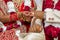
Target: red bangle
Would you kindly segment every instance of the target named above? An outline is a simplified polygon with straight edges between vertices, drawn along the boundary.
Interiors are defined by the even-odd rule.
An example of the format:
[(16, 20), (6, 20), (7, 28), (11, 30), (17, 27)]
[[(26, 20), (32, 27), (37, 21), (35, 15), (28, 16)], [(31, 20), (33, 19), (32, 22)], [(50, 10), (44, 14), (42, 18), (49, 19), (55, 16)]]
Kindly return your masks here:
[(13, 19), (14, 21), (18, 20), (18, 18), (17, 13), (14, 13), (10, 14), (10, 23)]

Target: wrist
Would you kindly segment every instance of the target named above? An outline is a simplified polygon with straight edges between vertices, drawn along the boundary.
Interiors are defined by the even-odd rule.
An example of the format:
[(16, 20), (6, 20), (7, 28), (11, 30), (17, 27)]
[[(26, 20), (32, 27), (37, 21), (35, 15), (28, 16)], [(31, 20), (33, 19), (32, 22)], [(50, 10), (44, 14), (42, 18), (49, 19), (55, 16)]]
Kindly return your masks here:
[(10, 22), (13, 21), (19, 20), (18, 19), (17, 13), (12, 13), (14, 14), (10, 14)]

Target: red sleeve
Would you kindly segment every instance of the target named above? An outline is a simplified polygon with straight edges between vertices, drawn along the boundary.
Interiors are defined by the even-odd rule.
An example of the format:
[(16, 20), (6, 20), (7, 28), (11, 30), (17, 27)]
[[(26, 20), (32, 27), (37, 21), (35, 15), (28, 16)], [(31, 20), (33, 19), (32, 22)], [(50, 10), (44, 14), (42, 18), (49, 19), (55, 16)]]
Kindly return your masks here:
[(24, 1), (20, 7), (19, 5), (19, 11), (24, 11)]
[(7, 4), (8, 1), (13, 1), (11, 0), (5, 0), (3, 1)]
[(35, 1), (31, 0), (31, 7), (34, 7), (34, 2)]

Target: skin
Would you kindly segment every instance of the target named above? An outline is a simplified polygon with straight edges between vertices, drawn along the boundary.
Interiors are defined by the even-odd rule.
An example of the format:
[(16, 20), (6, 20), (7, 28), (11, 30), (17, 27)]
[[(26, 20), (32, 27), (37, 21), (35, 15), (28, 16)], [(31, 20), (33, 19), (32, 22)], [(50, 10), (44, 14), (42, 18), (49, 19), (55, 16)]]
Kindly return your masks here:
[(41, 25), (35, 24), (36, 19), (44, 20), (43, 19), (44, 12), (40, 11), (35, 11), (34, 16), (32, 19), (31, 24), (31, 28), (30, 26), (29, 32), (37, 32), (37, 33), (41, 32), (43, 28), (42, 27)]
[[(33, 15), (30, 15), (30, 14), (25, 14), (26, 12), (17, 12), (18, 20), (19, 20), (22, 18), (24, 20), (23, 17), (21, 15), (23, 15), (26, 18), (26, 21), (28, 20), (28, 21), (31, 21), (30, 18), (31, 18), (31, 16), (33, 16)], [(0, 16), (0, 21), (2, 21), (3, 23), (6, 23), (7, 22), (17, 21), (13, 19), (10, 21), (10, 15), (3, 15), (3, 13), (0, 11), (1, 12), (1, 15), (3, 15), (3, 17), (2, 16)], [(30, 28), (30, 30), (29, 30), (30, 32), (40, 32), (41, 31), (41, 27), (39, 25), (35, 25), (33, 27)], [(36, 20), (37, 18), (44, 19), (42, 17), (43, 14), (42, 13), (40, 14), (41, 16), (38, 17), (38, 16), (36, 16), (37, 11), (35, 11), (36, 9), (37, 8), (36, 3), (34, 2), (35, 7), (34, 8), (31, 8), (31, 12), (28, 12), (28, 13), (34, 12), (35, 13), (34, 16), (36, 16), (36, 18), (33, 19)], [(35, 21), (32, 21), (32, 23), (34, 24), (33, 22)], [(27, 19), (27, 17), (30, 17)], [(40, 13), (39, 11), (38, 13)], [(35, 26), (37, 26), (36, 28)], [(7, 13), (4, 13), (7, 14)], [(5, 11), (6, 12), (6, 11)], [(38, 29), (39, 28), (39, 29)]]
[(29, 32), (40, 33), (42, 31), (42, 27), (40, 25), (36, 24), (34, 24), (31, 28), (30, 26)]
[[(24, 21), (28, 20), (28, 21), (28, 22), (32, 20), (30, 19), (32, 17), (28, 15), (28, 16), (26, 14), (23, 14), (26, 12), (17, 12), (18, 20), (23, 19), (21, 20), (25, 20), (22, 18), (26, 18), (27, 19)], [(4, 23), (8, 22), (17, 21), (13, 19), (10, 21), (10, 15), (4, 15), (2, 16), (4, 17), (0, 16), (0, 21), (2, 21)], [(27, 18), (28, 17), (30, 17), (28, 19)], [(29, 11), (28, 13), (30, 13)]]
[(7, 6), (3, 0), (0, 0), (0, 7), (3, 15), (7, 15), (8, 14), (7, 11), (7, 9), (8, 11)]
[[(37, 6), (34, 0), (33, 0), (34, 2), (34, 7), (29, 10), (33, 11), (37, 9)], [(20, 7), (24, 1), (25, 0), (22, 0), (20, 4)]]
[[(10, 21), (10, 15), (4, 15), (2, 16), (4, 17), (0, 16), (0, 21), (2, 21), (4, 23), (8, 22), (17, 21), (13, 19)], [(21, 13), (17, 13), (18, 19), (22, 18), (21, 17)]]
[(31, 22), (31, 26), (34, 25), (35, 20), (38, 19), (43, 20), (44, 12), (40, 11), (35, 11), (34, 13), (34, 17), (33, 17)]
[[(5, 3), (2, 6), (4, 5), (4, 7), (6, 7), (6, 11), (5, 11), (5, 9), (4, 9), (0, 6), (0, 8), (2, 8), (3, 12), (0, 10), (1, 16), (0, 16), (0, 21), (2, 21), (3, 23), (10, 22), (10, 16), (9, 13), (6, 12), (8, 10), (7, 7)], [(17, 15), (19, 20), (21, 18), (21, 13), (23, 13), (23, 15), (26, 18), (26, 21), (30, 21), (31, 16), (29, 16), (30, 14), (24, 14), (25, 12), (19, 12), (17, 11)], [(13, 19), (11, 21), (17, 21)], [(3, 4), (3, 0), (0, 0), (0, 2), (2, 1)], [(27, 19), (27, 17), (30, 17)], [(25, 19), (22, 18), (23, 20)], [(34, 3), (35, 6), (35, 3)], [(27, 12), (30, 13), (30, 12)], [(27, 15), (29, 15), (27, 16)], [(23, 2), (23, 1), (22, 1)], [(1, 3), (0, 4), (1, 4)], [(20, 3), (21, 4), (21, 3)], [(2, 17), (3, 16), (3, 17)]]

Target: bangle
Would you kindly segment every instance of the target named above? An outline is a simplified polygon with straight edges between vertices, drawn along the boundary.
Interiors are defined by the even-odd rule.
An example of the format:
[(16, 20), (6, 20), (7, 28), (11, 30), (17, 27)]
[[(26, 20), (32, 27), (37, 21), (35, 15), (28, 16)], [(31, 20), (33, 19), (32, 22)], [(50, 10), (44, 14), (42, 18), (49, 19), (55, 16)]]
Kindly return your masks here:
[(12, 13), (14, 14), (10, 14), (10, 22), (14, 20), (14, 21), (18, 20), (18, 18), (17, 13)]

